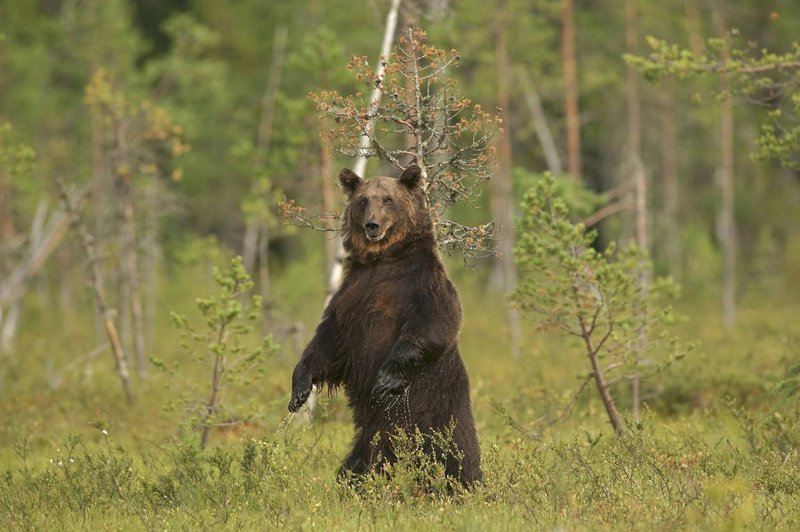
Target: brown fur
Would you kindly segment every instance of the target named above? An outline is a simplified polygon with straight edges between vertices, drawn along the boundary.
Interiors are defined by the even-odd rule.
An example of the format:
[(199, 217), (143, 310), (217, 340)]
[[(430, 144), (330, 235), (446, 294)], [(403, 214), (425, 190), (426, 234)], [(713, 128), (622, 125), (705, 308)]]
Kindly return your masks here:
[(340, 474), (363, 474), (379, 464), (379, 458), (391, 462), (395, 457), (390, 438), (384, 437), (399, 429), (410, 431), (417, 428), (425, 434), (445, 430), (454, 423), (453, 439), (460, 456), (444, 456), (427, 440), (426, 451), (441, 457), (448, 475), (469, 486), (481, 479), (479, 450), (470, 403), (468, 378), (456, 344), (461, 317), (458, 295), (439, 260), (423, 192), (418, 185), (420, 174), (419, 167), (409, 167), (399, 178), (377, 177), (364, 181), (347, 169), (341, 172), (340, 179), (348, 199), (344, 220), (344, 244), (349, 254), (345, 279), (327, 307), (315, 334), (294, 371), (292, 399), (288, 407), (294, 412), (305, 402), (313, 384), (343, 387), (353, 410), (356, 435), (353, 449), (342, 465)]

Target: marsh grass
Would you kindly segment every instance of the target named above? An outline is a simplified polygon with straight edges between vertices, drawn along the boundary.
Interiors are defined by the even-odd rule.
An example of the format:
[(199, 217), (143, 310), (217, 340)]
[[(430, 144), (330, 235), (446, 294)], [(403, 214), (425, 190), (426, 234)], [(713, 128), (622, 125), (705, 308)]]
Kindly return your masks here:
[[(482, 449), (484, 484), (468, 492), (449, 485), (439, 465), (421, 454), (413, 436), (398, 443), (399, 459), (389, 473), (369, 475), (357, 488), (335, 481), (336, 471), (353, 438), (349, 412), (344, 396), (322, 397), (310, 423), (298, 423), (285, 413), (293, 357), (283, 352), (265, 362), (265, 370), (247, 386), (231, 387), (230, 393), (258, 404), (259, 415), (234, 430), (212, 428), (207, 449), (200, 449), (198, 434), (181, 410), (159, 408), (171, 399), (170, 380), (158, 374), (138, 383), (141, 402), (128, 409), (114, 383), (112, 362), (101, 356), (69, 365), (94, 345), (84, 321), (68, 319), (61, 329), (48, 327), (48, 316), (31, 306), (20, 342), (21, 356), (5, 360), (0, 392), (0, 530), (302, 529), (457, 530), (796, 530), (800, 528), (800, 394), (792, 393), (800, 334), (792, 301), (750, 299), (742, 305), (739, 328), (731, 335), (722, 334), (710, 304), (702, 300), (681, 302), (686, 320), (677, 326), (678, 334), (699, 344), (697, 351), (644, 384), (646, 408), (639, 423), (626, 418), (627, 434), (617, 438), (603, 417), (600, 401), (591, 393), (580, 394), (571, 414), (555, 423), (548, 422), (574, 394), (584, 374), (584, 361), (564, 356), (564, 341), (526, 330), (524, 355), (516, 362), (507, 356), (501, 297), (472, 288), (481, 272), (456, 271), (453, 276), (461, 290), (466, 319), (459, 344), (470, 374), (476, 423)], [(164, 286), (168, 307), (200, 319), (188, 295), (209, 284), (203, 265), (188, 269), (178, 284)], [(178, 335), (164, 323), (154, 348), (158, 357), (181, 365), (183, 379), (207, 382), (207, 368), (198, 368), (179, 347)], [(306, 300), (296, 315), (311, 327), (322, 302)], [(622, 386), (617, 391), (623, 414), (630, 406)], [(308, 284), (296, 283), (297, 290), (309, 292)], [(286, 293), (287, 301), (297, 301), (297, 294)]]
[(23, 442), (17, 448), (17, 461), (4, 472), (0, 486), (0, 526), (7, 530), (56, 529), (256, 528), (415, 529), (424, 526), (447, 529), (650, 529), (795, 529), (800, 523), (800, 462), (795, 452), (786, 454), (780, 444), (749, 447), (729, 419), (729, 432), (699, 432), (701, 418), (695, 417), (678, 427), (654, 428), (651, 419), (618, 438), (608, 431), (599, 437), (589, 432), (566, 433), (563, 439), (535, 442), (508, 434), (484, 437), (485, 484), (470, 492), (450, 489), (439, 465), (419, 452), (420, 441), (411, 436), (399, 444), (399, 459), (389, 474), (372, 474), (356, 487), (336, 482), (332, 471), (342, 440), (333, 445), (322, 444), (324, 427), (307, 425), (262, 439), (246, 438), (239, 442), (201, 450), (197, 436), (190, 431), (158, 452), (143, 457), (116, 443), (109, 434), (100, 445), (86, 445), (79, 436), (68, 437), (47, 460), (34, 459)]

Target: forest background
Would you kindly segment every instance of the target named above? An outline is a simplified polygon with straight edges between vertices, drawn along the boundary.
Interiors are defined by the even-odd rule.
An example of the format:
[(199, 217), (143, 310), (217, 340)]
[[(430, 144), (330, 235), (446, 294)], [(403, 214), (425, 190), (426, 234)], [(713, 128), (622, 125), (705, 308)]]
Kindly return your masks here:
[[(460, 294), (465, 317), (460, 343), (469, 374), (488, 481), (477, 492), (448, 498), (419, 487), (420, 472), (410, 459), (405, 474), (374, 478), (362, 494), (338, 486), (332, 477), (351, 436), (344, 397), (322, 395), (310, 416), (286, 418), (291, 369), (319, 319), (336, 250), (334, 234), (285, 225), (277, 205), (285, 197), (318, 212), (337, 213), (343, 206), (335, 175), (354, 161), (336, 154), (323, 134), (329, 127), (309, 93), (370, 91), (347, 69), (354, 55), (376, 67), (389, 1), (0, 0), (0, 418), (0, 523), (4, 528), (255, 527), (372, 527), (565, 528), (758, 527), (796, 529), (800, 526), (800, 323), (800, 180), (796, 130), (799, 4), (788, 0), (602, 0), (401, 1), (396, 35), (412, 25), (426, 30), (429, 45), (458, 50), (459, 63), (448, 71), (466, 97), (503, 120), (492, 144), (494, 171), (475, 202), (455, 206), (449, 217), (468, 226), (496, 220), (499, 256), (445, 259)], [(589, 370), (576, 339), (548, 333), (507, 297), (528, 274), (515, 270), (513, 244), (524, 195), (550, 170), (574, 217), (597, 230), (596, 249), (635, 241), (651, 255), (655, 276), (670, 276), (681, 286), (671, 332), (693, 348), (686, 357), (632, 379), (626, 376), (610, 383), (627, 430), (616, 437), (586, 376)], [(371, 158), (366, 175), (397, 174), (389, 164)], [(245, 271), (253, 280), (254, 306), (245, 305)], [(224, 374), (213, 363), (226, 359)]]

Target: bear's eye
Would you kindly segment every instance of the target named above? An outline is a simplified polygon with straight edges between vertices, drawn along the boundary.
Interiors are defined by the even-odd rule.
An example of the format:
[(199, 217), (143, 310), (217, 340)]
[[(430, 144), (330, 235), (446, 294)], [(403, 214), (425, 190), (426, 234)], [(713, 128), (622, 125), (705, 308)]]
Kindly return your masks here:
[(383, 202), (384, 205), (391, 205), (393, 202), (392, 198), (391, 198), (388, 197), (384, 199)]
[(362, 197), (359, 201), (358, 204), (361, 208), (365, 208), (366, 207), (368, 203), (368, 199), (366, 197)]

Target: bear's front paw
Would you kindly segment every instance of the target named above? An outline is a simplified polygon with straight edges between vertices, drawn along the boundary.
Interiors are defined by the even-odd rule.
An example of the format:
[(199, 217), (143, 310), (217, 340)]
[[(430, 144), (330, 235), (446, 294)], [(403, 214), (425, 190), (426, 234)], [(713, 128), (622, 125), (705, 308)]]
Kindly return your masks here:
[(402, 394), (409, 387), (410, 383), (408, 380), (397, 374), (382, 369), (379, 373), (373, 393), (381, 400), (386, 399), (392, 396), (396, 396)]
[(299, 390), (294, 391), (288, 406), (289, 411), (293, 413), (298, 411), (305, 403), (309, 396), (311, 391), (310, 385), (307, 389)]
[(298, 411), (301, 408), (308, 398), (312, 390), (312, 381), (311, 376), (295, 374), (294, 379), (291, 399), (288, 405), (289, 411), (293, 413)]

